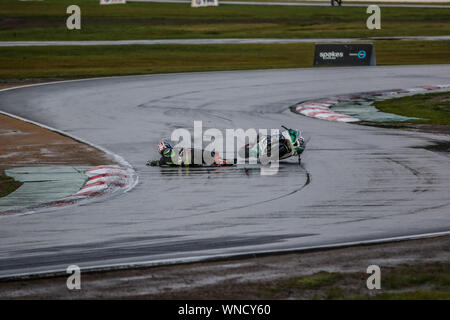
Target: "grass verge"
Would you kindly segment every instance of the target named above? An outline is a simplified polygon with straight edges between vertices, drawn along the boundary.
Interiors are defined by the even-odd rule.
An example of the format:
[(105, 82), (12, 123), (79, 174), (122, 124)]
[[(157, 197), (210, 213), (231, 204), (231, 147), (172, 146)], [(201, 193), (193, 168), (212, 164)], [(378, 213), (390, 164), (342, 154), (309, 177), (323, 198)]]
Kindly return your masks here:
[(450, 20), (450, 10), (443, 9), (403, 8), (382, 8), (382, 30), (368, 30), (366, 26), (366, 7), (309, 7), (222, 5), (218, 7), (200, 8), (191, 8), (189, 4), (161, 3), (129, 3), (125, 5), (100, 6), (98, 1), (86, 0), (79, 0), (75, 3), (81, 8), (81, 30), (71, 31), (66, 28), (66, 8), (74, 3), (70, 0), (22, 1), (12, 0), (2, 0), (0, 4), (0, 37), (1, 41), (75, 40), (163, 39), (212, 38), (323, 38), (399, 36), (419, 36), (448, 35)]
[(369, 275), (364, 273), (346, 273), (321, 271), (308, 276), (294, 277), (266, 282), (256, 282), (242, 283), (239, 291), (244, 291), (250, 296), (262, 299), (329, 299), (333, 300), (342, 299), (368, 299), (397, 300), (401, 299), (414, 300), (430, 299), (434, 300), (441, 299), (450, 300), (450, 263), (437, 262), (433, 263), (409, 265), (404, 264), (396, 267), (382, 268), (381, 275), (381, 290), (368, 290), (365, 285)]
[[(6, 47), (0, 48), (0, 79), (50, 78), (55, 77), (83, 77), (140, 74), (201, 71), (210, 71), (309, 67), (313, 66), (314, 44), (259, 44), (245, 45), (237, 44), (235, 45), (165, 45), (143, 46), (91, 46), (49, 47)], [(450, 41), (435, 41), (431, 42), (415, 41), (376, 41), (375, 45), (378, 65), (444, 64), (449, 62)]]
[(443, 93), (437, 93), (419, 94), (411, 96), (374, 102), (374, 106), (381, 111), (395, 114), (410, 117), (414, 117), (428, 119), (426, 120), (421, 120), (413, 121), (412, 123), (430, 124), (437, 125), (450, 125), (450, 92), (445, 92)]
[(16, 181), (12, 178), (5, 175), (3, 171), (0, 171), (0, 198), (6, 196), (14, 191), (22, 185), (23, 184), (17, 181)]

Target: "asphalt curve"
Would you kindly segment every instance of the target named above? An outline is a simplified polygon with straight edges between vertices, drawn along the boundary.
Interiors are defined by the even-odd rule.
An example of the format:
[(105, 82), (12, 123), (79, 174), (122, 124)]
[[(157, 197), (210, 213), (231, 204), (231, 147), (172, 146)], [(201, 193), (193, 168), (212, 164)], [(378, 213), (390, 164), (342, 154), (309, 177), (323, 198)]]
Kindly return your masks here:
[[(400, 88), (449, 82), (450, 65), (414, 66), (298, 69), (192, 73), (105, 78), (28, 87), (0, 92), (0, 109), (61, 130), (101, 146), (123, 157), (134, 166), (139, 176), (139, 184), (131, 191), (106, 201), (27, 215), (2, 217), (0, 225), (0, 276), (23, 273), (65, 269), (68, 265), (76, 264), (82, 267), (129, 262), (155, 261), (193, 257), (295, 248), (450, 230), (450, 162), (447, 154), (427, 150), (422, 147), (441, 141), (450, 142), (449, 136), (366, 127), (313, 119), (291, 113), (288, 107), (301, 100), (362, 91)], [(202, 120), (204, 128), (277, 128), (281, 125), (298, 128), (311, 138), (300, 167), (294, 160), (283, 162), (278, 175), (260, 175), (258, 168), (172, 169), (145, 166), (146, 160), (157, 158), (156, 143), (177, 128), (193, 128), (193, 120)]]

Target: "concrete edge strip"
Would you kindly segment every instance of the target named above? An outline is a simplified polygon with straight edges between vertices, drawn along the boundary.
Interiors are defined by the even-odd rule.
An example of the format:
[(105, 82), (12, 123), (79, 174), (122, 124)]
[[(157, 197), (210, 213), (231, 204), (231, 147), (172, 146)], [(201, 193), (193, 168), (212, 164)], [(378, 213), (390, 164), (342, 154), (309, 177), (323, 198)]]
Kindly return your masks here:
[(384, 90), (343, 95), (303, 101), (290, 107), (290, 110), (295, 113), (305, 116), (323, 120), (338, 122), (357, 122), (362, 121), (355, 117), (336, 112), (330, 109), (332, 107), (343, 102), (350, 102), (362, 99), (381, 97), (388, 98), (393, 98), (402, 97), (403, 95), (416, 94), (437, 90), (450, 88), (450, 84), (443, 84), (441, 85), (428, 85), (406, 89), (398, 89)]
[(43, 205), (63, 199), (77, 192), (85, 184), (89, 177), (83, 173), (90, 167), (88, 166), (64, 166), (55, 165), (51, 166), (35, 166), (15, 167), (4, 170), (6, 175), (23, 184), (12, 193), (0, 198), (0, 216), (10, 215), (33, 209)]
[(113, 196), (121, 192), (125, 192), (129, 191), (135, 182), (134, 177), (136, 173), (132, 169), (114, 165), (104, 165), (86, 169), (84, 173), (87, 178), (80, 190), (70, 195), (52, 200), (43, 201), (23, 208), (12, 208), (0, 212), (0, 217), (4, 217), (14, 215), (22, 215), (34, 213), (39, 210), (48, 210), (57, 209), (65, 206), (79, 204), (84, 204), (105, 199)]
[[(275, 255), (314, 252), (336, 249), (341, 249), (351, 247), (370, 245), (376, 245), (388, 243), (431, 238), (450, 235), (450, 231), (443, 231), (439, 232), (429, 233), (375, 239), (314, 246), (310, 246), (285, 249), (266, 250), (256, 251), (251, 251), (240, 253), (219, 254), (200, 256), (196, 256), (185, 258), (163, 259), (150, 261), (134, 262), (114, 264), (109, 264), (86, 267), (80, 267), (81, 273), (94, 273), (132, 269), (152, 268), (160, 266), (187, 265), (185, 264), (227, 261), (240, 259), (261, 257)], [(0, 276), (0, 282), (16, 281), (34, 279), (40, 279), (67, 276), (67, 270), (51, 270), (39, 272), (14, 274), (6, 276)]]

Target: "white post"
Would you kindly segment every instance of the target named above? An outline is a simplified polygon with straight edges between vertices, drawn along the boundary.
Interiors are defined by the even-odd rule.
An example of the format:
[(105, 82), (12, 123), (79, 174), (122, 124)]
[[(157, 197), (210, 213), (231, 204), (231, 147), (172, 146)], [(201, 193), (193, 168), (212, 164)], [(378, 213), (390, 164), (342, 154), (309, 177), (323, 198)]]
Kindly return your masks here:
[(213, 6), (217, 6), (219, 5), (218, 0), (192, 0), (191, 5), (191, 7), (200, 7)]

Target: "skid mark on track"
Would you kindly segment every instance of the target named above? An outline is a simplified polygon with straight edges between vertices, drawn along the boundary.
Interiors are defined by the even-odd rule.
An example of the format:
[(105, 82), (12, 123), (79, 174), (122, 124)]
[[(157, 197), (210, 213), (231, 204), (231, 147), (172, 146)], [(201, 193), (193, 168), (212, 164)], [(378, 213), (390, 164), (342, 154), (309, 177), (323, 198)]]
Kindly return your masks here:
[[(413, 168), (402, 161), (393, 159), (389, 157), (385, 158), (392, 162), (397, 164), (411, 172), (417, 179), (424, 182), (425, 184), (430, 185), (434, 184), (433, 178), (429, 174), (420, 172), (420, 171), (414, 168)], [(423, 188), (425, 187), (421, 188), (415, 188), (413, 192), (424, 192), (429, 191), (429, 188)]]
[(150, 100), (139, 105), (137, 106), (139, 107), (143, 107), (143, 108), (147, 107), (151, 104), (163, 101), (166, 101), (174, 98), (178, 98), (183, 96), (188, 95), (196, 94), (202, 92), (201, 90), (194, 90), (196, 91), (192, 91), (182, 92), (177, 94), (169, 95), (155, 99)]
[[(294, 164), (298, 166), (303, 169), (306, 177), (305, 183), (297, 188), (287, 193), (271, 198), (265, 200), (228, 208), (216, 210), (212, 210), (200, 213), (189, 215), (184, 217), (193, 217), (212, 214), (220, 213), (232, 210), (248, 208), (250, 207), (267, 203), (288, 197), (301, 191), (305, 188), (310, 184), (312, 180), (312, 176), (310, 172), (302, 165)], [(244, 168), (245, 171), (252, 170), (258, 170), (258, 168)], [(170, 170), (165, 171), (161, 171), (166, 174), (170, 174)], [(180, 174), (178, 170), (174, 175)], [(237, 168), (238, 170), (233, 171), (237, 172), (240, 168)], [(206, 168), (201, 168), (204, 169)], [(210, 169), (212, 168), (207, 168)]]
[(262, 201), (255, 203), (244, 205), (226, 209), (214, 211), (209, 212), (211, 213), (222, 212), (224, 211), (238, 209), (246, 208), (252, 206), (266, 203), (284, 198), (294, 194), (300, 191), (310, 184), (312, 179), (311, 180), (311, 175), (301, 164), (300, 167), (304, 169), (306, 177), (306, 181), (305, 182), (301, 187), (290, 192), (273, 198)]
[(416, 176), (418, 177), (422, 174), (419, 171), (413, 168), (398, 160), (395, 160), (391, 158), (385, 158), (388, 160), (395, 163), (400, 165), (401, 166), (405, 168), (411, 172)]

